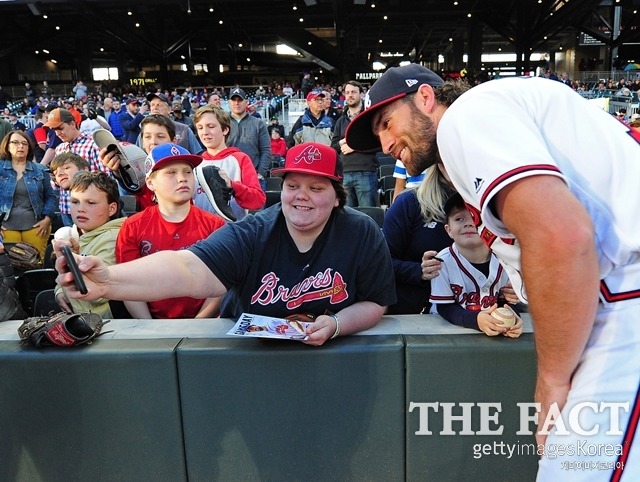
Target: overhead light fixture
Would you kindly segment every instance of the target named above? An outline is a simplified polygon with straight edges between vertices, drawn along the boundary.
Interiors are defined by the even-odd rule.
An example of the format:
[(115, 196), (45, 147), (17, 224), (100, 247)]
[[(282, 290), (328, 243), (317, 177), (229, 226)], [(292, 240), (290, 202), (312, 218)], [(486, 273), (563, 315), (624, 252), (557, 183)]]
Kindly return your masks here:
[(317, 5), (317, 0), (304, 0), (305, 5), (308, 7)]
[(366, 5), (366, 0), (354, 0), (354, 5)]

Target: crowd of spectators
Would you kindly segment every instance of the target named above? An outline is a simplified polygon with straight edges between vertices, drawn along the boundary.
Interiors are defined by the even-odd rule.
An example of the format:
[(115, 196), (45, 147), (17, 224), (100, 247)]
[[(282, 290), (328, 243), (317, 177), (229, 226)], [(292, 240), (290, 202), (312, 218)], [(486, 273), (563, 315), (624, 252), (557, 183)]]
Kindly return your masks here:
[[(266, 180), (273, 169), (282, 168), (288, 150), (303, 144), (331, 146), (339, 158), (339, 169), (348, 207), (365, 208), (394, 203), (385, 216), (384, 224), (387, 229), (404, 204), (415, 210), (416, 225), (435, 226), (444, 220), (424, 216), (417, 197), (405, 197), (395, 207), (395, 198), (404, 190), (418, 195), (423, 184), (424, 172), (412, 183), (400, 161), (396, 161), (394, 197), (381, 203), (379, 153), (356, 152), (346, 143), (345, 132), (352, 118), (362, 112), (367, 87), (352, 80), (343, 85), (318, 84), (308, 75), (300, 85), (285, 82), (246, 87), (211, 87), (138, 91), (110, 91), (106, 94), (79, 81), (73, 88), (74, 96), (56, 96), (54, 90), (45, 82), (39, 92), (27, 82), (23, 98), (12, 102), (5, 93), (0, 98), (8, 103), (4, 108), (7, 120), (0, 119), (0, 127), (9, 132), (19, 132), (32, 141), (36, 163), (49, 164), (55, 155), (69, 151), (91, 161), (90, 172), (102, 171), (117, 178), (118, 166), (111, 163), (93, 142), (92, 135), (97, 129), (106, 129), (118, 140), (137, 145), (148, 154), (157, 142), (147, 142), (142, 135), (143, 127), (168, 126), (167, 135), (163, 142), (174, 142), (193, 154), (200, 154), (209, 163), (217, 161), (215, 172), (201, 168), (196, 175), (197, 192), (206, 195), (213, 208), (208, 210), (230, 222), (239, 221), (252, 210), (260, 210), (265, 202)], [(428, 305), (428, 282), (422, 276), (424, 260), (415, 254), (409, 261), (416, 270), (416, 287), (421, 293), (415, 301), (419, 307), (410, 307), (398, 290), (398, 303), (390, 308), (390, 312), (419, 312)], [(607, 91), (629, 96), (640, 89), (640, 78), (633, 81), (608, 79), (591, 86), (591, 91)], [(292, 97), (299, 99), (298, 106), (305, 102), (306, 107), (288, 134), (279, 122), (278, 113)], [(65, 226), (73, 224), (68, 190), (57, 181), (57, 164), (48, 166), (56, 177), (55, 191), (59, 198), (58, 210)], [(221, 191), (231, 191), (228, 214), (216, 208), (215, 191), (206, 192), (214, 173), (225, 185)], [(579, 92), (589, 88), (586, 84), (574, 82), (564, 73), (558, 75), (542, 69), (540, 76), (559, 82)], [(619, 120), (635, 129), (640, 129), (640, 115), (621, 108), (614, 113)], [(260, 196), (247, 204), (247, 186)], [(401, 273), (395, 281), (400, 289), (406, 280)], [(246, 159), (241, 170), (236, 166), (239, 155)], [(473, 77), (459, 79), (460, 84), (473, 84)], [(421, 242), (415, 253), (429, 252)], [(442, 246), (432, 243), (428, 248), (439, 250)], [(143, 209), (153, 202), (138, 202)], [(398, 261), (394, 256), (392, 242), (390, 246), (394, 263)], [(153, 194), (143, 190), (136, 195)], [(233, 155), (234, 163), (227, 165)], [(204, 106), (211, 110), (203, 113)], [(263, 119), (260, 112), (269, 116)]]

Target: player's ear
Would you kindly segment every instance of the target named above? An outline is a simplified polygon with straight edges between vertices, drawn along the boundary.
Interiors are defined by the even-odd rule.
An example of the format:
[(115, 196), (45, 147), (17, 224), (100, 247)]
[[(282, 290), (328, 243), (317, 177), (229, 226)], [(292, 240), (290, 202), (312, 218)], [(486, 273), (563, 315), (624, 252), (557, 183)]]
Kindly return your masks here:
[(416, 93), (415, 98), (416, 104), (419, 109), (424, 111), (428, 113), (433, 111), (437, 105), (436, 97), (434, 92), (433, 87), (428, 84), (421, 84)]

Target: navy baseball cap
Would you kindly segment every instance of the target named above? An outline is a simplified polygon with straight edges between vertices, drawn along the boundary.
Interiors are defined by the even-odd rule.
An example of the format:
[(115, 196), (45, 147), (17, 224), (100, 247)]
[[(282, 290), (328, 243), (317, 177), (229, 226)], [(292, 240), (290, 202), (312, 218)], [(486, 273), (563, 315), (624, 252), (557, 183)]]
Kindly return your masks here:
[(243, 100), (247, 100), (247, 96), (244, 90), (240, 88), (235, 88), (231, 90), (229, 97), (230, 100), (234, 97), (239, 97)]
[(380, 148), (379, 138), (373, 133), (371, 123), (373, 115), (384, 106), (417, 91), (422, 84), (427, 84), (434, 87), (442, 85), (444, 82), (442, 78), (432, 71), (418, 64), (410, 64), (405, 66), (390, 68), (374, 83), (365, 96), (364, 105), (365, 109), (349, 123), (345, 135), (347, 145), (356, 151), (366, 151)]
[(445, 216), (446, 221), (454, 211), (455, 209), (460, 208), (466, 208), (466, 205), (462, 197), (459, 193), (455, 192), (447, 199), (443, 208)]
[(200, 156), (191, 154), (188, 150), (174, 143), (168, 143), (159, 145), (153, 148), (145, 159), (145, 172), (147, 177), (153, 172), (167, 166), (172, 163), (179, 162), (184, 162), (189, 164), (194, 168), (198, 166), (202, 161), (204, 159)]
[(151, 102), (153, 99), (157, 98), (166, 103), (170, 106), (170, 102), (166, 95), (157, 92), (155, 93), (151, 93), (146, 96), (147, 101)]
[(286, 154), (285, 163), (283, 168), (271, 170), (271, 175), (277, 177), (281, 177), (288, 173), (300, 173), (326, 177), (337, 181), (341, 181), (338, 171), (337, 155), (336, 150), (327, 145), (310, 142), (297, 145), (289, 149)]

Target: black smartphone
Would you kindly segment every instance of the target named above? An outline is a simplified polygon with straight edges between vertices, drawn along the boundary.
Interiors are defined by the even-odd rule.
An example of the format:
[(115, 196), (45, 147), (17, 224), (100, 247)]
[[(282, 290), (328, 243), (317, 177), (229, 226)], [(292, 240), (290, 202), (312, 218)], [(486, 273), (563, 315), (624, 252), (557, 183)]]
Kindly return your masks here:
[(81, 294), (87, 294), (88, 291), (84, 281), (83, 277), (73, 256), (73, 253), (68, 245), (63, 245), (62, 250), (63, 254), (67, 262), (67, 265), (74, 277), (74, 282), (77, 288)]

